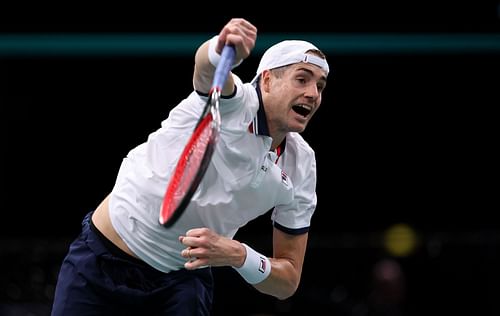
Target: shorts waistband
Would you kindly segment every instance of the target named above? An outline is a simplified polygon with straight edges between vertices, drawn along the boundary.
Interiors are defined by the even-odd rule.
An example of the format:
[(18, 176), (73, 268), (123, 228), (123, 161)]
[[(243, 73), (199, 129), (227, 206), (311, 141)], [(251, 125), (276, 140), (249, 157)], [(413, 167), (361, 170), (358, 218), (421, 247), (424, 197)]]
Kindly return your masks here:
[(137, 258), (132, 256), (121, 249), (111, 242), (95, 225), (92, 220), (92, 218), (90, 215), (89, 221), (90, 229), (95, 233), (99, 240), (110, 253), (115, 256), (125, 260), (131, 261), (138, 264), (146, 266), (148, 266), (145, 262)]

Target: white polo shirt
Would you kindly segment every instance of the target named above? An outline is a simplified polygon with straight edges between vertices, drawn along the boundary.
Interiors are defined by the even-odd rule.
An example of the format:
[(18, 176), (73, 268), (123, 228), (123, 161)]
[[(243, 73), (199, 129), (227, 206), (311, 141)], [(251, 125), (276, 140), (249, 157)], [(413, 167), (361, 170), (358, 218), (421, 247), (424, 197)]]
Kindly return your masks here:
[(316, 204), (316, 164), (314, 151), (297, 132), (287, 134), (283, 152), (279, 158), (276, 153), (270, 151), (272, 139), (268, 136), (266, 119), (259, 94), (254, 86), (243, 82), (235, 75), (236, 95), (222, 100), (220, 105), (222, 125), (220, 139), (206, 173), (186, 210), (173, 226), (166, 228), (159, 224), (159, 213), (163, 197), (172, 171), (204, 108), (207, 99), (194, 91), (171, 111), (158, 130), (150, 134), (146, 142), (131, 150), (123, 161), (110, 197), (110, 215), (112, 223), (117, 232), (132, 251), (143, 260), (160, 271), (167, 272), (183, 268), (185, 261), (180, 255), (183, 246), (177, 238), (191, 228), (207, 227), (228, 238), (233, 238), (238, 229), (253, 219), (273, 209), (271, 218), (277, 228), (291, 234), (307, 233)]

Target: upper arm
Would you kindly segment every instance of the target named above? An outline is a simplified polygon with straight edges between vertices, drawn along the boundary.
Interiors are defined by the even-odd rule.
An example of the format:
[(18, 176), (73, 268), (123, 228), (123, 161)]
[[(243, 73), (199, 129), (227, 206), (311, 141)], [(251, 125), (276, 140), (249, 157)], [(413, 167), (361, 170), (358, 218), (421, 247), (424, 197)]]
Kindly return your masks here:
[(273, 228), (273, 257), (277, 259), (284, 259), (290, 262), (293, 267), (299, 278), (302, 271), (303, 264), (306, 250), (308, 237), (308, 233), (303, 233), (298, 235), (294, 235), (286, 233), (276, 228)]

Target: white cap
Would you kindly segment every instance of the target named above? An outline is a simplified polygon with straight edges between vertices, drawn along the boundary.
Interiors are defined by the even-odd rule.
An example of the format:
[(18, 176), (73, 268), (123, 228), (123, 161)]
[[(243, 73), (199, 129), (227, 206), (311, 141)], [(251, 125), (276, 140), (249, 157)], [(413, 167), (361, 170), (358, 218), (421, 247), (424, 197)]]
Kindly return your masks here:
[(307, 63), (311, 63), (323, 69), (328, 76), (329, 68), (327, 61), (320, 57), (305, 53), (309, 50), (320, 50), (315, 46), (307, 41), (297, 40), (286, 40), (278, 43), (266, 50), (261, 59), (255, 76), (251, 82), (251, 83), (255, 83), (263, 71), (297, 63), (302, 62)]

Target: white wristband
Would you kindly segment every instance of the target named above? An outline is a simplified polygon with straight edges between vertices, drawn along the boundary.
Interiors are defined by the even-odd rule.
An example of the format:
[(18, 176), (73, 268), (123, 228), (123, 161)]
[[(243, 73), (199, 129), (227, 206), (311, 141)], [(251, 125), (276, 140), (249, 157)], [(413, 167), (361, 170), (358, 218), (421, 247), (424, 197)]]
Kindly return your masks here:
[(249, 284), (255, 284), (259, 283), (268, 277), (271, 271), (271, 263), (269, 259), (265, 256), (257, 252), (246, 244), (242, 243), (246, 249), (246, 258), (244, 264), (239, 268), (233, 267)]
[[(208, 58), (210, 63), (215, 67), (217, 67), (221, 57), (216, 51), (216, 48), (218, 40), (218, 35), (215, 36), (211, 38), (209, 42), (208, 53)], [(236, 68), (238, 66), (242, 63), (243, 59), (236, 62), (236, 63), (232, 65), (232, 69)]]

